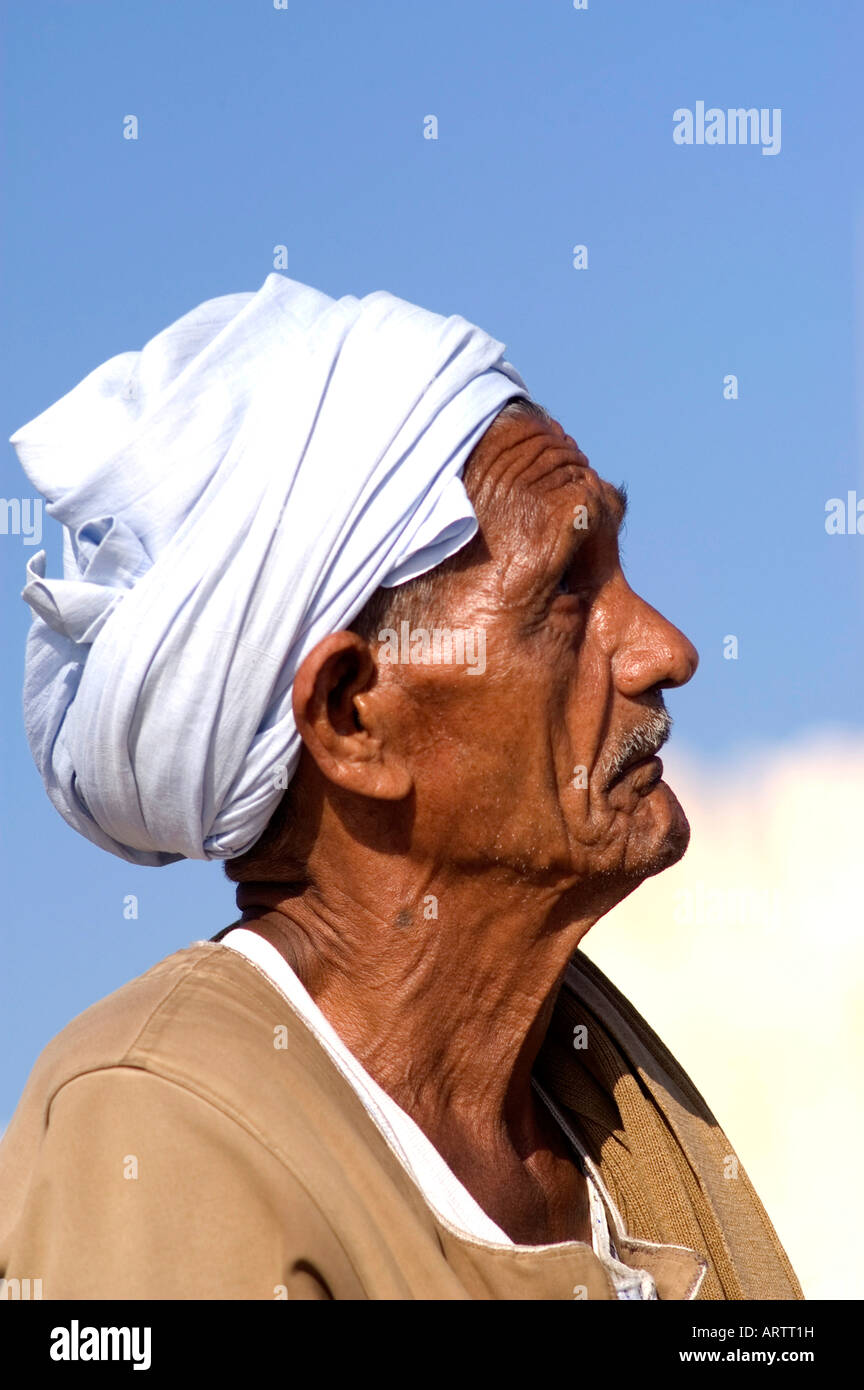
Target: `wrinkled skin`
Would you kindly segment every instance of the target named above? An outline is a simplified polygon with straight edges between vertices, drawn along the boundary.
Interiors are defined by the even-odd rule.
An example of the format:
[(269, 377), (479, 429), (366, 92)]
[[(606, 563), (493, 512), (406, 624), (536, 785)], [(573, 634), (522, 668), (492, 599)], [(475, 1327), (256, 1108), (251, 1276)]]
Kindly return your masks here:
[[(687, 821), (656, 760), (644, 757), (665, 735), (662, 690), (689, 681), (699, 658), (687, 638), (629, 588), (621, 569), (616, 538), (622, 504), (559, 424), (525, 417), (494, 422), (476, 449), (465, 478), (481, 533), (443, 588), (429, 626), (486, 629), (486, 670), (473, 675), (467, 665), (393, 665), (351, 631), (330, 635), (305, 659), (294, 684), (294, 710), (305, 747), (298, 773), (310, 885), (291, 897), (280, 886), (278, 857), (265, 885), (244, 885), (244, 923), (275, 943), (363, 1066), (420, 1126), (487, 1213), (520, 1244), (590, 1238), (586, 1188), (566, 1143), (528, 1082), (569, 957), (592, 924), (643, 880), (680, 859), (690, 838)], [(642, 760), (621, 772), (615, 765), (628, 752)], [(647, 730), (641, 749), (632, 737)]]

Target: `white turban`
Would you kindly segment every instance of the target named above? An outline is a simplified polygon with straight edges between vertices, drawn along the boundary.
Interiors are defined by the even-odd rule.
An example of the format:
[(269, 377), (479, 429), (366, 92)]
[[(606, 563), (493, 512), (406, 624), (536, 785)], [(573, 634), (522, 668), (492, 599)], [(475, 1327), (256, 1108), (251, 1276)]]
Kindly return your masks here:
[(508, 398), (528, 394), (521, 376), (503, 359), (504, 345), (459, 316), (441, 317), (384, 292), (336, 299), (272, 273), (258, 292), (228, 295), (201, 304), (137, 350), (113, 357), (11, 438), (26, 474), (64, 528), (64, 579), (45, 579), (45, 551), (31, 558), (23, 596), (34, 612), (27, 648), (24, 700), (27, 737), (50, 798), (67, 822), (97, 845), (140, 865), (235, 857), (251, 847), (263, 831), (299, 760), (300, 740), (292, 714), (292, 683), (302, 659), (322, 638), (349, 625), (378, 586), (393, 587), (436, 566), (474, 536), (478, 525), (460, 477), (467, 456)]

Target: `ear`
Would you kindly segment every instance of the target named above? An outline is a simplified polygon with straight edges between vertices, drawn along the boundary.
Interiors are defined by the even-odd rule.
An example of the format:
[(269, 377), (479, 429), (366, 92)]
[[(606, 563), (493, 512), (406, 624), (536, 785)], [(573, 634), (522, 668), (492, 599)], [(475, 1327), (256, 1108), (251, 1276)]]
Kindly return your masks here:
[(302, 741), (326, 778), (337, 785), (360, 795), (389, 800), (401, 800), (411, 792), (414, 782), (408, 767), (388, 736), (387, 708), (392, 698), (376, 685), (377, 668), (368, 643), (352, 631), (340, 631), (325, 638), (306, 656), (297, 672), (293, 687), (293, 712)]

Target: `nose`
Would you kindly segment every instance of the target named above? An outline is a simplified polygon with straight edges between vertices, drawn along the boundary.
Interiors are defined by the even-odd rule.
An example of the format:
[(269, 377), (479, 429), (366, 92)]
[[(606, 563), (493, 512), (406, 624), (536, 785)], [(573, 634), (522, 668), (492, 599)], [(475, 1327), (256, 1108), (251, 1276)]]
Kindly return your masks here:
[(613, 679), (621, 693), (631, 697), (641, 695), (652, 689), (674, 688), (686, 684), (696, 672), (699, 659), (697, 650), (685, 635), (645, 601), (630, 591), (632, 600), (628, 621), (612, 659)]

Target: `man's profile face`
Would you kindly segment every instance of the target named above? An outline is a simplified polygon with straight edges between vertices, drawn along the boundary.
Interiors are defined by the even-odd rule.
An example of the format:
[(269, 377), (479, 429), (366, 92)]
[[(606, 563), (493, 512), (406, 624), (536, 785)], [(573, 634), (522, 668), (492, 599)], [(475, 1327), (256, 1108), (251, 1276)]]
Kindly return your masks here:
[(497, 421), (480, 442), (465, 478), (481, 534), (443, 590), (442, 609), (429, 615), (433, 626), (484, 632), (485, 670), (462, 665), (380, 666), (380, 678), (399, 682), (399, 733), (409, 749), (416, 794), (412, 845), (431, 861), (469, 868), (483, 862), (536, 882), (578, 887), (581, 902), (592, 891), (605, 910), (648, 876), (679, 860), (686, 848), (690, 832), (684, 813), (650, 755), (668, 732), (661, 690), (690, 680), (699, 656), (687, 638), (630, 589), (621, 570), (617, 538), (625, 498), (596, 474), (576, 444), (556, 422), (520, 417)]

